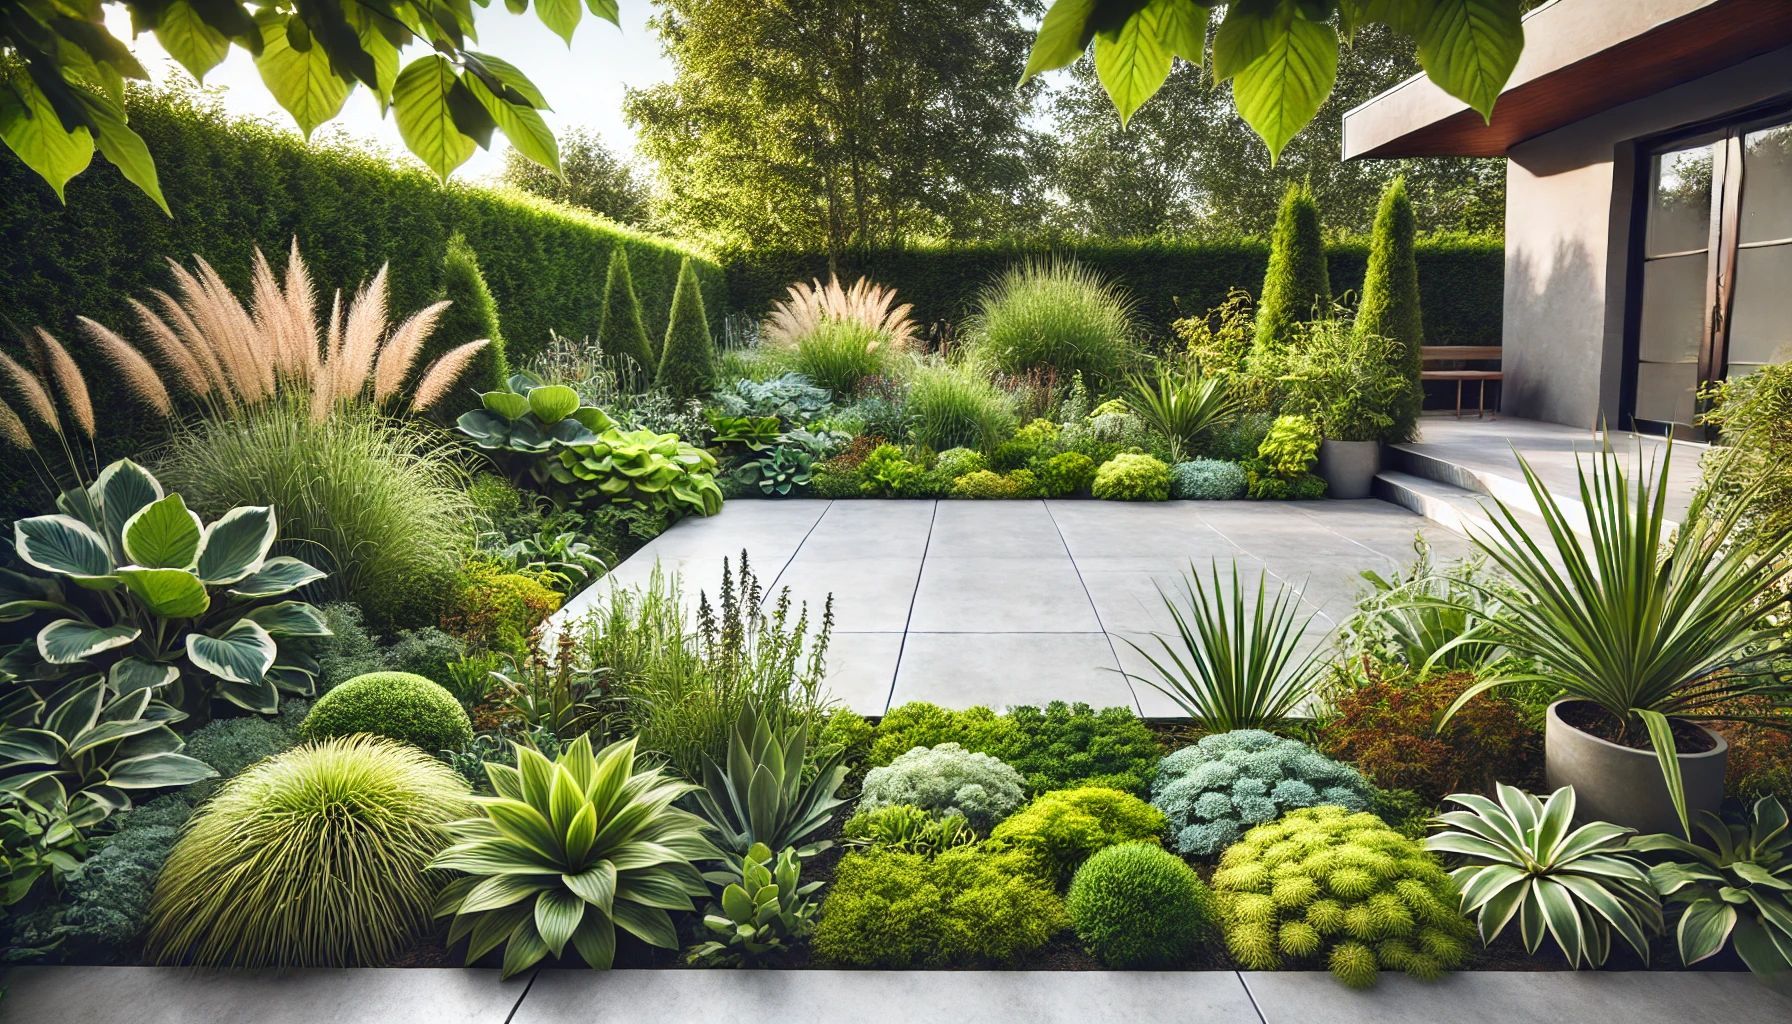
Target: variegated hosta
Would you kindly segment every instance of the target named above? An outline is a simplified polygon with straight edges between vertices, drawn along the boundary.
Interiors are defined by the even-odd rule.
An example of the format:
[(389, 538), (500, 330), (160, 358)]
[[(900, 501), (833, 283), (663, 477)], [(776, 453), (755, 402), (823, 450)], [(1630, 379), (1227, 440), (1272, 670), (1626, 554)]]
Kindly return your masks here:
[(455, 426), (477, 447), (502, 464), (517, 482), (531, 481), (538, 487), (549, 482), (549, 467), (559, 446), (596, 442), (600, 432), (616, 427), (614, 421), (598, 407), (583, 404), (577, 391), (563, 384), (547, 384), (527, 372), (510, 375), (504, 389), (481, 393), (482, 408), (462, 413)]
[(1673, 854), (1674, 859), (1654, 865), (1648, 874), (1656, 890), (1668, 903), (1685, 905), (1676, 933), (1683, 962), (1689, 965), (1712, 956), (1733, 941), (1738, 954), (1754, 974), (1778, 974), (1792, 968), (1792, 837), (1787, 810), (1778, 797), (1765, 797), (1756, 802), (1746, 823), (1729, 823), (1708, 812), (1701, 813), (1697, 827), (1711, 840), (1711, 847), (1694, 845), (1672, 835), (1651, 835), (1632, 840), (1632, 850)]
[(516, 745), (517, 767), (487, 762), (485, 767), (496, 796), (476, 798), (486, 813), (450, 826), (457, 841), (429, 866), (467, 873), (447, 886), (437, 904), (437, 916), (452, 916), (450, 943), (468, 939), (469, 964), (504, 943), (503, 973), (507, 977), (570, 945), (591, 968), (609, 969), (615, 953), (618, 927), (651, 945), (676, 949), (680, 941), (668, 911), (691, 911), (708, 889), (694, 862), (721, 857), (704, 836), (702, 820), (672, 804), (694, 788), (659, 769), (635, 770), (636, 740), (631, 737), (593, 754), (588, 736), (580, 736), (553, 762), (531, 748)]
[(0, 622), (39, 621), (32, 637), (0, 653), (0, 678), (22, 684), (41, 699), (63, 681), (101, 674), (118, 698), (144, 691), (189, 713), (205, 712), (213, 696), (263, 714), (277, 711), (281, 693), (309, 694), (316, 665), (284, 639), (329, 635), (321, 615), (311, 604), (281, 597), (325, 576), (298, 558), (268, 555), (278, 530), (273, 508), (239, 506), (208, 526), (142, 467), (123, 459), (106, 467), (90, 487), (65, 492), (57, 501), (59, 513), (20, 520), (13, 525), (19, 560), (43, 576), (0, 570)]
[(1460, 865), (1450, 872), (1461, 888), (1463, 912), (1475, 915), (1483, 944), (1491, 944), (1515, 919), (1526, 950), (1534, 955), (1547, 931), (1573, 968), (1602, 966), (1608, 958), (1614, 931), (1647, 962), (1650, 938), (1663, 930), (1662, 910), (1643, 864), (1625, 853), (1632, 830), (1606, 822), (1592, 822), (1571, 830), (1576, 798), (1572, 787), (1559, 788), (1544, 801), (1504, 783), (1497, 787), (1498, 803), (1478, 794), (1455, 794), (1446, 799), (1467, 809), (1443, 813), (1437, 820), (1445, 828), (1426, 840), (1428, 850), (1451, 855)]

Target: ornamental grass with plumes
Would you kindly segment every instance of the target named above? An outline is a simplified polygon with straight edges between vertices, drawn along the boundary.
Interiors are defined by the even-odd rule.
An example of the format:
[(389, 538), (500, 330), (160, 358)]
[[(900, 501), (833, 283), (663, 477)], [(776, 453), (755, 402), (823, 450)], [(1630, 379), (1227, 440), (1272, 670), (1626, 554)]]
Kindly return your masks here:
[(153, 963), (246, 968), (382, 965), (408, 949), (428, 927), (431, 903), (445, 876), (428, 865), (449, 843), (448, 824), (470, 809), (467, 786), (451, 768), (417, 748), (379, 737), (356, 735), (302, 746), (254, 765), (227, 783), (193, 818), (161, 871), (151, 906), (146, 951)]

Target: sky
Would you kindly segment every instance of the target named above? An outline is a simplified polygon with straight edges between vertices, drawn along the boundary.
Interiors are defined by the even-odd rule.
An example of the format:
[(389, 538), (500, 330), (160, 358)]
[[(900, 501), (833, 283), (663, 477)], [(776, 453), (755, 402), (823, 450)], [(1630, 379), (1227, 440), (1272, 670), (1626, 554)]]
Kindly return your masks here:
[[(650, 0), (620, 0), (621, 28), (585, 14), (570, 46), (542, 24), (533, 10), (514, 16), (497, 0), (478, 12), (479, 42), (469, 47), (499, 56), (522, 68), (555, 108), (543, 116), (556, 135), (576, 126), (596, 131), (614, 152), (631, 154), (635, 139), (621, 112), (625, 87), (644, 87), (673, 78), (673, 66), (662, 54), (659, 38), (645, 24), (653, 9)], [(249, 53), (234, 46), (229, 57), (204, 78), (206, 87), (222, 87), (222, 102), (231, 113), (262, 118), (298, 133), (293, 120), (274, 100), (262, 83)], [(394, 121), (382, 116), (367, 89), (358, 86), (350, 95), (341, 113), (313, 136), (337, 131), (355, 139), (369, 140), (397, 155), (405, 152)], [(121, 7), (109, 8), (108, 25), (117, 37), (128, 41), (138, 58), (158, 82), (172, 76), (191, 78), (149, 35), (130, 41), (129, 19)], [(495, 133), (491, 151), (480, 150), (452, 176), (462, 181), (493, 177), (502, 167), (505, 142)], [(400, 58), (405, 61), (421, 50), (414, 48)]]

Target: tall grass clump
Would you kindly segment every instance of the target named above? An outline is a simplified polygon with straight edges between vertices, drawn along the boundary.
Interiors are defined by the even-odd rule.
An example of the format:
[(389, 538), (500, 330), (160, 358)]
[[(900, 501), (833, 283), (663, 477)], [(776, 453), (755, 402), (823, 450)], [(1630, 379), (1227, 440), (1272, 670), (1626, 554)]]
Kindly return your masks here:
[(161, 480), (203, 515), (216, 516), (241, 505), (267, 505), (275, 508), (280, 527), (279, 549), (328, 571), (323, 597), (355, 601), (380, 630), (432, 624), (474, 533), (474, 511), (454, 449), (423, 428), (380, 416), (372, 410), (346, 408), (326, 419), (314, 421), (298, 403), (281, 402), (236, 418), (202, 421), (174, 436), (156, 468)]
[(762, 326), (763, 343), (775, 353), (775, 361), (844, 397), (851, 397), (865, 378), (888, 375), (896, 357), (920, 348), (916, 326), (909, 316), (912, 306), (896, 302), (896, 292), (861, 278), (848, 287), (832, 276), (825, 285), (818, 280), (789, 286), (786, 297), (773, 305)]
[(1030, 262), (1011, 268), (978, 295), (976, 311), (967, 326), (973, 352), (1008, 374), (1053, 369), (1065, 380), (1079, 371), (1092, 386), (1116, 381), (1132, 368), (1139, 358), (1134, 302), (1121, 288), (1093, 270), (1075, 261), (1053, 259)]
[(470, 812), (467, 786), (449, 766), (419, 749), (384, 738), (356, 735), (303, 746), (257, 763), (227, 783), (195, 815), (163, 867), (151, 903), (147, 950), (152, 962), (234, 967), (379, 965), (390, 962), (428, 928), (432, 902), (445, 876), (426, 867), (449, 844), (448, 824)]
[(918, 364), (912, 374), (907, 400), (911, 440), (939, 451), (962, 447), (989, 452), (1016, 432), (1018, 420), (1013, 397), (969, 366), (934, 362)]

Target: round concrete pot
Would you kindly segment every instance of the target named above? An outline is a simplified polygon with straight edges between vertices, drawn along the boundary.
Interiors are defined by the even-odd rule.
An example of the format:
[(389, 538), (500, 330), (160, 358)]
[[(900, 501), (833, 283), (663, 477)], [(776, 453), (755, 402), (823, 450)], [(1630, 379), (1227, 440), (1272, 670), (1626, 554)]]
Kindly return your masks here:
[(1327, 481), (1327, 495), (1334, 498), (1347, 499), (1365, 498), (1370, 495), (1374, 477), (1379, 470), (1380, 456), (1380, 443), (1372, 441), (1344, 441), (1322, 440), (1318, 458), (1318, 473)]
[[(1545, 739), (1546, 775), (1550, 790), (1569, 784), (1575, 788), (1579, 821), (1605, 821), (1636, 829), (1641, 833), (1680, 834), (1680, 828), (1655, 751), (1614, 744), (1564, 722), (1558, 710), (1569, 701), (1557, 701), (1548, 708)], [(1701, 810), (1718, 811), (1722, 802), (1728, 747), (1722, 736), (1705, 729), (1716, 743), (1709, 751), (1677, 755), (1690, 820)]]

